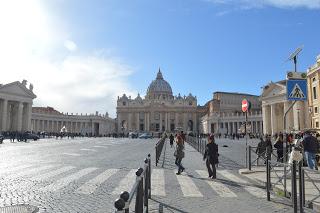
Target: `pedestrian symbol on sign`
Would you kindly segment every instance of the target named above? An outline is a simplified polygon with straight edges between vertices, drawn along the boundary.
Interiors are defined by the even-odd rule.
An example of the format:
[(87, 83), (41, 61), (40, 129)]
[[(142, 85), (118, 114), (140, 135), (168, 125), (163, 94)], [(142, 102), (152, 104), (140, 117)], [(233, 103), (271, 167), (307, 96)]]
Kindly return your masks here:
[(296, 83), (293, 88), (289, 96), (289, 98), (304, 98), (306, 97), (299, 85)]

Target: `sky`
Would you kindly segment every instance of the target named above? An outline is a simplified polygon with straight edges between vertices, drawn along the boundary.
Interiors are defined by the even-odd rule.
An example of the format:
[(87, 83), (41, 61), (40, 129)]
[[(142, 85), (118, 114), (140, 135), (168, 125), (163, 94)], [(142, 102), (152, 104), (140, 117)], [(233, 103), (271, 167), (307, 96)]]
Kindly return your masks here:
[(112, 117), (116, 116), (116, 99), (124, 93), (135, 98), (139, 92), (144, 97), (148, 86), (155, 78), (159, 67), (164, 77), (171, 85), (174, 95), (187, 95), (191, 93), (197, 97), (199, 105), (203, 105), (212, 98), (212, 93), (216, 91), (237, 92), (260, 95), (262, 86), (285, 78), (286, 72), (293, 69), (293, 63), (285, 60), (297, 47), (304, 46), (298, 58), (298, 71), (305, 71), (316, 62), (316, 56), (320, 54), (320, 30), (319, 26), (320, 14), (320, 0), (104, 0), (2, 0), (0, 4), (0, 83), (4, 84), (25, 79), (34, 85), (34, 93), (38, 96), (34, 101), (34, 106), (53, 107), (61, 112), (78, 113), (108, 113)]

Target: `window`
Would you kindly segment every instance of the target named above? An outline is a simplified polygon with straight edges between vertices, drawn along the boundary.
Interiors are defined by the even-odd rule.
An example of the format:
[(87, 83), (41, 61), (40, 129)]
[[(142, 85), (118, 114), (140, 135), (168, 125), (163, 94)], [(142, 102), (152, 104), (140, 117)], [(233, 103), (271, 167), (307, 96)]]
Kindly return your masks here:
[(316, 87), (313, 87), (313, 99), (317, 99)]
[(126, 102), (123, 102), (123, 106), (127, 105), (126, 104)]
[(316, 78), (313, 78), (312, 81), (315, 82), (316, 80)]
[(316, 124), (316, 128), (319, 128), (319, 122), (317, 120)]
[(315, 114), (318, 113), (318, 107), (314, 107), (314, 112)]
[(192, 104), (191, 100), (189, 103), (190, 107)]

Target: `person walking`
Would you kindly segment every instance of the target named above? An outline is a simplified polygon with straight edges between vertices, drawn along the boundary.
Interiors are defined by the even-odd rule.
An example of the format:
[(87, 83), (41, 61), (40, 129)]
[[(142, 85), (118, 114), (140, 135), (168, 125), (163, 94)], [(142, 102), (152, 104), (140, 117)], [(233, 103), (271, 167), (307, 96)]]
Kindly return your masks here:
[(183, 159), (185, 155), (184, 150), (184, 146), (183, 139), (180, 134), (177, 137), (176, 143), (177, 145), (176, 144), (175, 156), (176, 158), (175, 163), (178, 167), (178, 172), (175, 174), (180, 175), (185, 169), (182, 165), (182, 159)]
[(271, 159), (271, 155), (273, 151), (272, 143), (271, 141), (271, 137), (270, 135), (266, 135), (265, 141), (266, 143), (266, 156), (270, 161)]
[(319, 148), (319, 143), (315, 137), (310, 133), (312, 132), (307, 131), (305, 134), (301, 143), (304, 149), (305, 156), (307, 160), (308, 167), (311, 169), (317, 169), (316, 160), (316, 153), (318, 152)]
[(259, 160), (260, 158), (264, 159), (264, 163), (266, 163), (265, 158), (266, 149), (267, 145), (265, 141), (262, 137), (260, 137), (260, 141), (257, 146), (256, 153), (258, 155), (257, 162), (257, 167), (259, 164)]
[(277, 150), (277, 162), (283, 162), (283, 135), (280, 133), (277, 138), (276, 141), (275, 145), (274, 143), (274, 148), (278, 149)]
[(208, 139), (208, 144), (206, 145), (206, 149), (204, 155), (203, 160), (206, 160), (206, 165), (208, 170), (209, 178), (214, 179), (216, 179), (216, 163), (217, 165), (219, 163), (218, 158), (219, 154), (218, 153), (218, 146), (215, 142), (214, 136), (215, 135), (211, 134)]
[(169, 137), (171, 149), (173, 147), (174, 137), (172, 133), (171, 133)]

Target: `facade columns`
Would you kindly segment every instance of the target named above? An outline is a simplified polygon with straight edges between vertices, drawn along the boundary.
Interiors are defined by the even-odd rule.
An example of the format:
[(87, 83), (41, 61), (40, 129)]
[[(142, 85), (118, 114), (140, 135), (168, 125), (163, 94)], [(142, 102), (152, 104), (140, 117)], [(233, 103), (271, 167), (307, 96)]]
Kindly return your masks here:
[(178, 123), (178, 121), (179, 117), (177, 112), (175, 112), (175, 130), (178, 126), (179, 121)]
[(162, 132), (162, 124), (163, 126), (162, 121), (162, 112), (160, 112), (160, 117), (159, 115), (160, 119), (160, 124), (159, 131)]
[(144, 131), (148, 131), (147, 128), (147, 114), (145, 111), (144, 116)]
[(132, 118), (132, 113), (128, 113), (128, 124), (127, 128), (129, 128), (126, 130), (131, 131), (132, 125), (131, 126)]
[(18, 108), (17, 121), (16, 119), (17, 125), (17, 131), (21, 131), (22, 130), (22, 126), (23, 112), (23, 104), (24, 103), (20, 102), (18, 104)]
[(269, 134), (271, 133), (270, 129), (271, 131), (271, 113), (270, 106), (262, 106), (263, 122), (264, 122), (263, 129), (263, 134)]
[(271, 133), (273, 136), (276, 132), (277, 134), (277, 125), (276, 110), (276, 104), (273, 104), (269, 107), (271, 107)]
[(2, 120), (0, 122), (2, 123), (1, 127), (3, 131), (7, 131), (7, 117), (8, 111), (7, 113), (8, 109), (7, 108), (8, 104), (8, 100), (4, 99), (3, 101), (3, 105), (1, 114), (2, 116), (1, 115)]
[(140, 129), (140, 113), (138, 112), (135, 114), (137, 115), (136, 122), (136, 131), (139, 131)]

